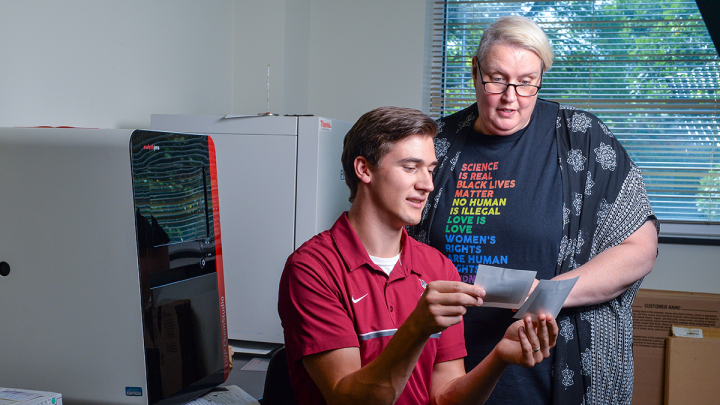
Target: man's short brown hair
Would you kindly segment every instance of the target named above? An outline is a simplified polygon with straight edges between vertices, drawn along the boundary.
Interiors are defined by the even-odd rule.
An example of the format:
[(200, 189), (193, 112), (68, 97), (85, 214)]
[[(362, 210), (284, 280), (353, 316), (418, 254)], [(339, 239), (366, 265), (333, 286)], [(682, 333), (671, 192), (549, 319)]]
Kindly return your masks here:
[(420, 111), (414, 109), (395, 107), (380, 107), (366, 113), (359, 119), (345, 136), (343, 151), (341, 159), (345, 176), (345, 181), (351, 192), (349, 200), (353, 202), (356, 196), (359, 179), (355, 173), (354, 164), (355, 159), (360, 156), (364, 157), (371, 168), (376, 167), (382, 157), (389, 152), (395, 143), (407, 137), (414, 135), (424, 135), (434, 137), (437, 133), (437, 125), (434, 120)]

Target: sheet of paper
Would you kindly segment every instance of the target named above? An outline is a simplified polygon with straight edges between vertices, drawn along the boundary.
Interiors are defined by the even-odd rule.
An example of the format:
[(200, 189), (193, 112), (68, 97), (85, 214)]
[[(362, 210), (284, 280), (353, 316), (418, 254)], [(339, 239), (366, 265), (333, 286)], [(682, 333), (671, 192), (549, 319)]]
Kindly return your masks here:
[(484, 265), (478, 265), (478, 268), (474, 284), (481, 287), (487, 292), (483, 300), (483, 307), (492, 307), (514, 309), (520, 308), (525, 301), (531, 288), (536, 276), (537, 271), (519, 270), (502, 268)]
[(272, 352), (273, 350), (274, 349), (258, 348), (250, 348), (241, 346), (237, 346), (233, 345), (234, 346), (231, 346), (235, 354), (236, 353), (252, 354), (261, 355), (266, 355)]
[(250, 118), (252, 117), (256, 118), (260, 116), (265, 116), (263, 115), (259, 115), (255, 114), (257, 115), (228, 115), (224, 116), (224, 119), (246, 118)]
[(266, 372), (268, 368), (269, 364), (269, 359), (253, 358), (240, 369), (246, 371), (261, 371)]
[(11, 389), (4, 389), (4, 388), (0, 390), (0, 399), (5, 400), (11, 400), (16, 402), (23, 401), (28, 401), (42, 396), (38, 392), (34, 391), (21, 390)]
[(578, 277), (567, 280), (540, 280), (535, 289), (515, 315), (514, 318), (521, 319), (529, 314), (534, 322), (539, 314), (551, 315), (556, 318), (564, 303), (576, 282)]
[(205, 395), (192, 401), (185, 405), (260, 405), (258, 401), (243, 390), (235, 385), (218, 387), (217, 387)]

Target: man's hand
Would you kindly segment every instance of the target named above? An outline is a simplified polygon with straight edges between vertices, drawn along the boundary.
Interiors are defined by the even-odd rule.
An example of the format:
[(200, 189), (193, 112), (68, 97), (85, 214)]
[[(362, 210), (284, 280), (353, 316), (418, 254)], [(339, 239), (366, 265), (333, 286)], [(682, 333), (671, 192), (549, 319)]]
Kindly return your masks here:
[(485, 292), (482, 288), (462, 282), (448, 281), (435, 281), (428, 284), (417, 304), (415, 309), (406, 322), (409, 321), (427, 335), (441, 332), (451, 326), (461, 322), (466, 311), (466, 306), (478, 306), (482, 305)]
[(518, 320), (507, 329), (503, 338), (494, 349), (502, 360), (510, 364), (514, 364), (526, 367), (531, 367), (550, 356), (550, 349), (555, 346), (559, 330), (558, 325), (552, 316), (539, 315), (537, 324), (533, 324), (529, 316), (522, 320)]

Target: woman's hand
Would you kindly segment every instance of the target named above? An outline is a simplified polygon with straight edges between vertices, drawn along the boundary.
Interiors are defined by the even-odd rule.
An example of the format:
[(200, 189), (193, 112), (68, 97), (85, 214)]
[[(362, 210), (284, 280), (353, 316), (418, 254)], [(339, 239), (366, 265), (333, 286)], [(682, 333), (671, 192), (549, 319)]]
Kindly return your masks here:
[(507, 363), (518, 365), (524, 367), (531, 367), (539, 363), (550, 355), (550, 349), (555, 346), (559, 330), (558, 326), (553, 316), (539, 315), (537, 323), (532, 323), (530, 315), (522, 320), (518, 320), (509, 327), (501, 341), (496, 345), (495, 350), (500, 358)]

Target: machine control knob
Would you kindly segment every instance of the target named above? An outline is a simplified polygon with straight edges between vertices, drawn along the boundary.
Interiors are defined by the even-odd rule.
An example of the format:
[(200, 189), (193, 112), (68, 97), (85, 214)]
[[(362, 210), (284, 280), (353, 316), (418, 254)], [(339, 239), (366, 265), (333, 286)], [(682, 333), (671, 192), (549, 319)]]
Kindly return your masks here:
[(8, 276), (10, 272), (10, 268), (9, 264), (3, 261), (4, 262), (0, 262), (0, 276), (4, 276), (2, 277)]

